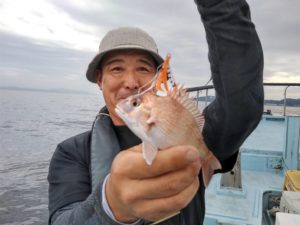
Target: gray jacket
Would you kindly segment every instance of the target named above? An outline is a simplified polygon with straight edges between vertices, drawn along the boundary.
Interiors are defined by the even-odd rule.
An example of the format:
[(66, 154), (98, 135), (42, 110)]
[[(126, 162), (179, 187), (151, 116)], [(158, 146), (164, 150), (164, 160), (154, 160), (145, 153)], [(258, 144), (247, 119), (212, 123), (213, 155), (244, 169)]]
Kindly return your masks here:
[[(263, 55), (261, 46), (253, 24), (251, 21), (249, 8), (245, 0), (195, 0), (203, 22), (206, 32), (209, 49), (209, 60), (211, 64), (212, 77), (216, 92), (216, 99), (204, 111), (206, 122), (203, 131), (204, 140), (208, 146), (221, 161), (223, 168), (222, 172), (230, 170), (234, 165), (239, 147), (258, 124), (263, 110), (263, 87), (262, 83), (263, 63)], [(78, 224), (89, 224), (110, 225), (117, 224), (107, 216), (102, 207), (101, 190), (103, 179), (109, 171), (113, 158), (119, 151), (119, 144), (112, 127), (111, 121), (108, 117), (99, 115), (96, 119), (92, 131), (71, 138), (58, 145), (50, 164), (48, 179), (49, 183), (49, 209), (50, 213), (49, 224), (57, 225)], [(202, 224), (204, 216), (204, 188), (202, 184), (192, 202), (177, 216), (160, 224), (197, 225)], [(71, 198), (68, 191), (74, 187), (82, 187), (76, 196)], [(80, 174), (74, 174), (75, 170), (81, 171)], [(141, 222), (146, 224), (147, 220)]]
[[(49, 207), (51, 219), (50, 224), (60, 225), (69, 224), (79, 225), (80, 224), (100, 224), (98, 225), (118, 224), (108, 217), (102, 207), (102, 198), (101, 191), (102, 184), (106, 176), (109, 172), (112, 161), (115, 156), (120, 150), (119, 143), (113, 128), (111, 119), (107, 116), (99, 114), (95, 120), (92, 131), (81, 134), (71, 138), (59, 144), (51, 161), (48, 179), (50, 184), (49, 194)], [(204, 185), (200, 176), (201, 187), (193, 200), (186, 209), (182, 210), (182, 213), (160, 224), (186, 224), (188, 225), (195, 224), (199, 225), (204, 218), (204, 189)], [(80, 171), (85, 171), (89, 175), (91, 192), (84, 201), (77, 202), (64, 206), (67, 201), (65, 199), (71, 193), (75, 194), (71, 188), (77, 188), (79, 196), (83, 193), (84, 188), (76, 184), (76, 182), (86, 182), (84, 174), (78, 174), (78, 164), (86, 164), (88, 160), (90, 163), (90, 168), (84, 166)], [(72, 173), (76, 173), (77, 177), (69, 181), (68, 176)], [(90, 156), (86, 160), (84, 154), (90, 151)], [(196, 218), (190, 216), (193, 210)], [(148, 221), (141, 221), (141, 224), (148, 224)], [(101, 112), (108, 113), (105, 107)], [(58, 201), (57, 198), (62, 198), (63, 201)], [(186, 222), (193, 218), (193, 222)], [(76, 201), (74, 196), (71, 201)], [(66, 186), (65, 190), (60, 186)], [(203, 212), (196, 214), (194, 212)], [(60, 187), (56, 187), (57, 183)]]

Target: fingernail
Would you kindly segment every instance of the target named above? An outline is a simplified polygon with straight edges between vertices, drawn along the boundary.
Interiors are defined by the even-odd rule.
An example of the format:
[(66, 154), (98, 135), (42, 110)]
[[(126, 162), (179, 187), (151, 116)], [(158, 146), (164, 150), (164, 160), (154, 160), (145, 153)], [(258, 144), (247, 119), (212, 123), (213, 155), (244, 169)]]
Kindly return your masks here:
[(189, 150), (186, 154), (186, 159), (191, 162), (192, 162), (196, 161), (199, 157), (199, 153), (197, 151), (193, 150)]

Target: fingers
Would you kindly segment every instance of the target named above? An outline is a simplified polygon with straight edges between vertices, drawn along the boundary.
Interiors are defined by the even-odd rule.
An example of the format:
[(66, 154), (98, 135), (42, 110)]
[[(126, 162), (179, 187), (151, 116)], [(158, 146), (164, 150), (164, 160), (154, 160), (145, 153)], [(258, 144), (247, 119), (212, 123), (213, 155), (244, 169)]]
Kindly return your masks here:
[(152, 199), (169, 197), (175, 195), (179, 193), (184, 189), (188, 187), (193, 182), (196, 177), (197, 179), (200, 169), (200, 163), (195, 162), (190, 165), (185, 167), (182, 169), (178, 170), (156, 177), (145, 179), (142, 180), (144, 182), (140, 182), (141, 180), (137, 180), (133, 183), (133, 187), (137, 190), (143, 190), (139, 193), (143, 193), (143, 196), (139, 196), (138, 192), (135, 194), (136, 198), (140, 198)]
[(199, 179), (195, 178), (193, 182), (188, 187), (178, 194), (174, 196), (172, 196), (165, 198), (160, 198), (151, 200), (147, 200), (139, 202), (139, 204), (136, 208), (135, 215), (140, 218), (144, 218), (150, 221), (156, 221), (161, 219), (186, 207), (193, 198), (198, 190), (199, 186)]
[(177, 170), (181, 169), (191, 164), (191, 163), (199, 161), (199, 155), (198, 150), (191, 146), (176, 146), (170, 148), (159, 151), (152, 165), (147, 165), (140, 151), (136, 147), (130, 154), (126, 154), (126, 156), (122, 157), (123, 163), (123, 172), (127, 174), (132, 178), (137, 179), (142, 179), (160, 176), (167, 173)]

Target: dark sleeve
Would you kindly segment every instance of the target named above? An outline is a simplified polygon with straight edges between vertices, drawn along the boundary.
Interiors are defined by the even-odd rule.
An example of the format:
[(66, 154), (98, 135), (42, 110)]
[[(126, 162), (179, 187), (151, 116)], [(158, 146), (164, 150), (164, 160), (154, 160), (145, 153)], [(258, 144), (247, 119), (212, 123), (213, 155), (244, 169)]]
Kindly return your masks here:
[(85, 133), (69, 139), (65, 141), (58, 145), (54, 153), (50, 163), (49, 171), (48, 175), (49, 189), (49, 212), (51, 217), (54, 212), (58, 209), (69, 204), (80, 201), (83, 201), (87, 198), (91, 191), (90, 185), (89, 166), (88, 164), (89, 160), (87, 154), (85, 154), (85, 150), (89, 148), (89, 133)]
[(195, 0), (205, 28), (209, 51), (209, 59), (211, 66), (212, 78), (216, 93), (216, 99), (204, 110), (205, 124), (203, 131), (204, 139), (207, 145), (221, 161), (224, 169), (228, 171), (233, 167), (236, 160), (239, 148), (244, 141), (255, 128), (260, 121), (263, 110), (263, 101), (264, 99), (262, 77), (263, 73), (263, 54), (261, 45), (253, 23), (251, 22), (249, 6), (244, 0)]
[(90, 132), (85, 133), (69, 139), (58, 145), (58, 146), (51, 160), (50, 164), (48, 177), (49, 187), (49, 224), (54, 225), (118, 225), (118, 224), (108, 217), (102, 206), (102, 197), (101, 192), (102, 188), (102, 184), (98, 184), (98, 186), (93, 193), (91, 191), (89, 167)]

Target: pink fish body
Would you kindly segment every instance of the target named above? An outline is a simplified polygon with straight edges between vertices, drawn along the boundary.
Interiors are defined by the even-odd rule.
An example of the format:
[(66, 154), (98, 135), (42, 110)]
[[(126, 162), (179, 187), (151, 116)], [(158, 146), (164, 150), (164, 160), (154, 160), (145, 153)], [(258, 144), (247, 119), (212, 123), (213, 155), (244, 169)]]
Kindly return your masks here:
[(143, 142), (143, 155), (148, 165), (151, 165), (155, 157), (158, 150), (168, 148), (177, 145), (191, 145), (198, 149), (201, 161), (203, 177), (205, 186), (207, 186), (216, 169), (220, 169), (221, 166), (218, 160), (207, 147), (203, 140), (202, 131), (204, 124), (204, 117), (198, 109), (194, 101), (189, 97), (187, 92), (181, 87), (176, 86), (165, 96), (158, 96), (151, 90), (144, 93), (131, 96), (119, 102), (115, 109), (118, 114), (127, 125)]

